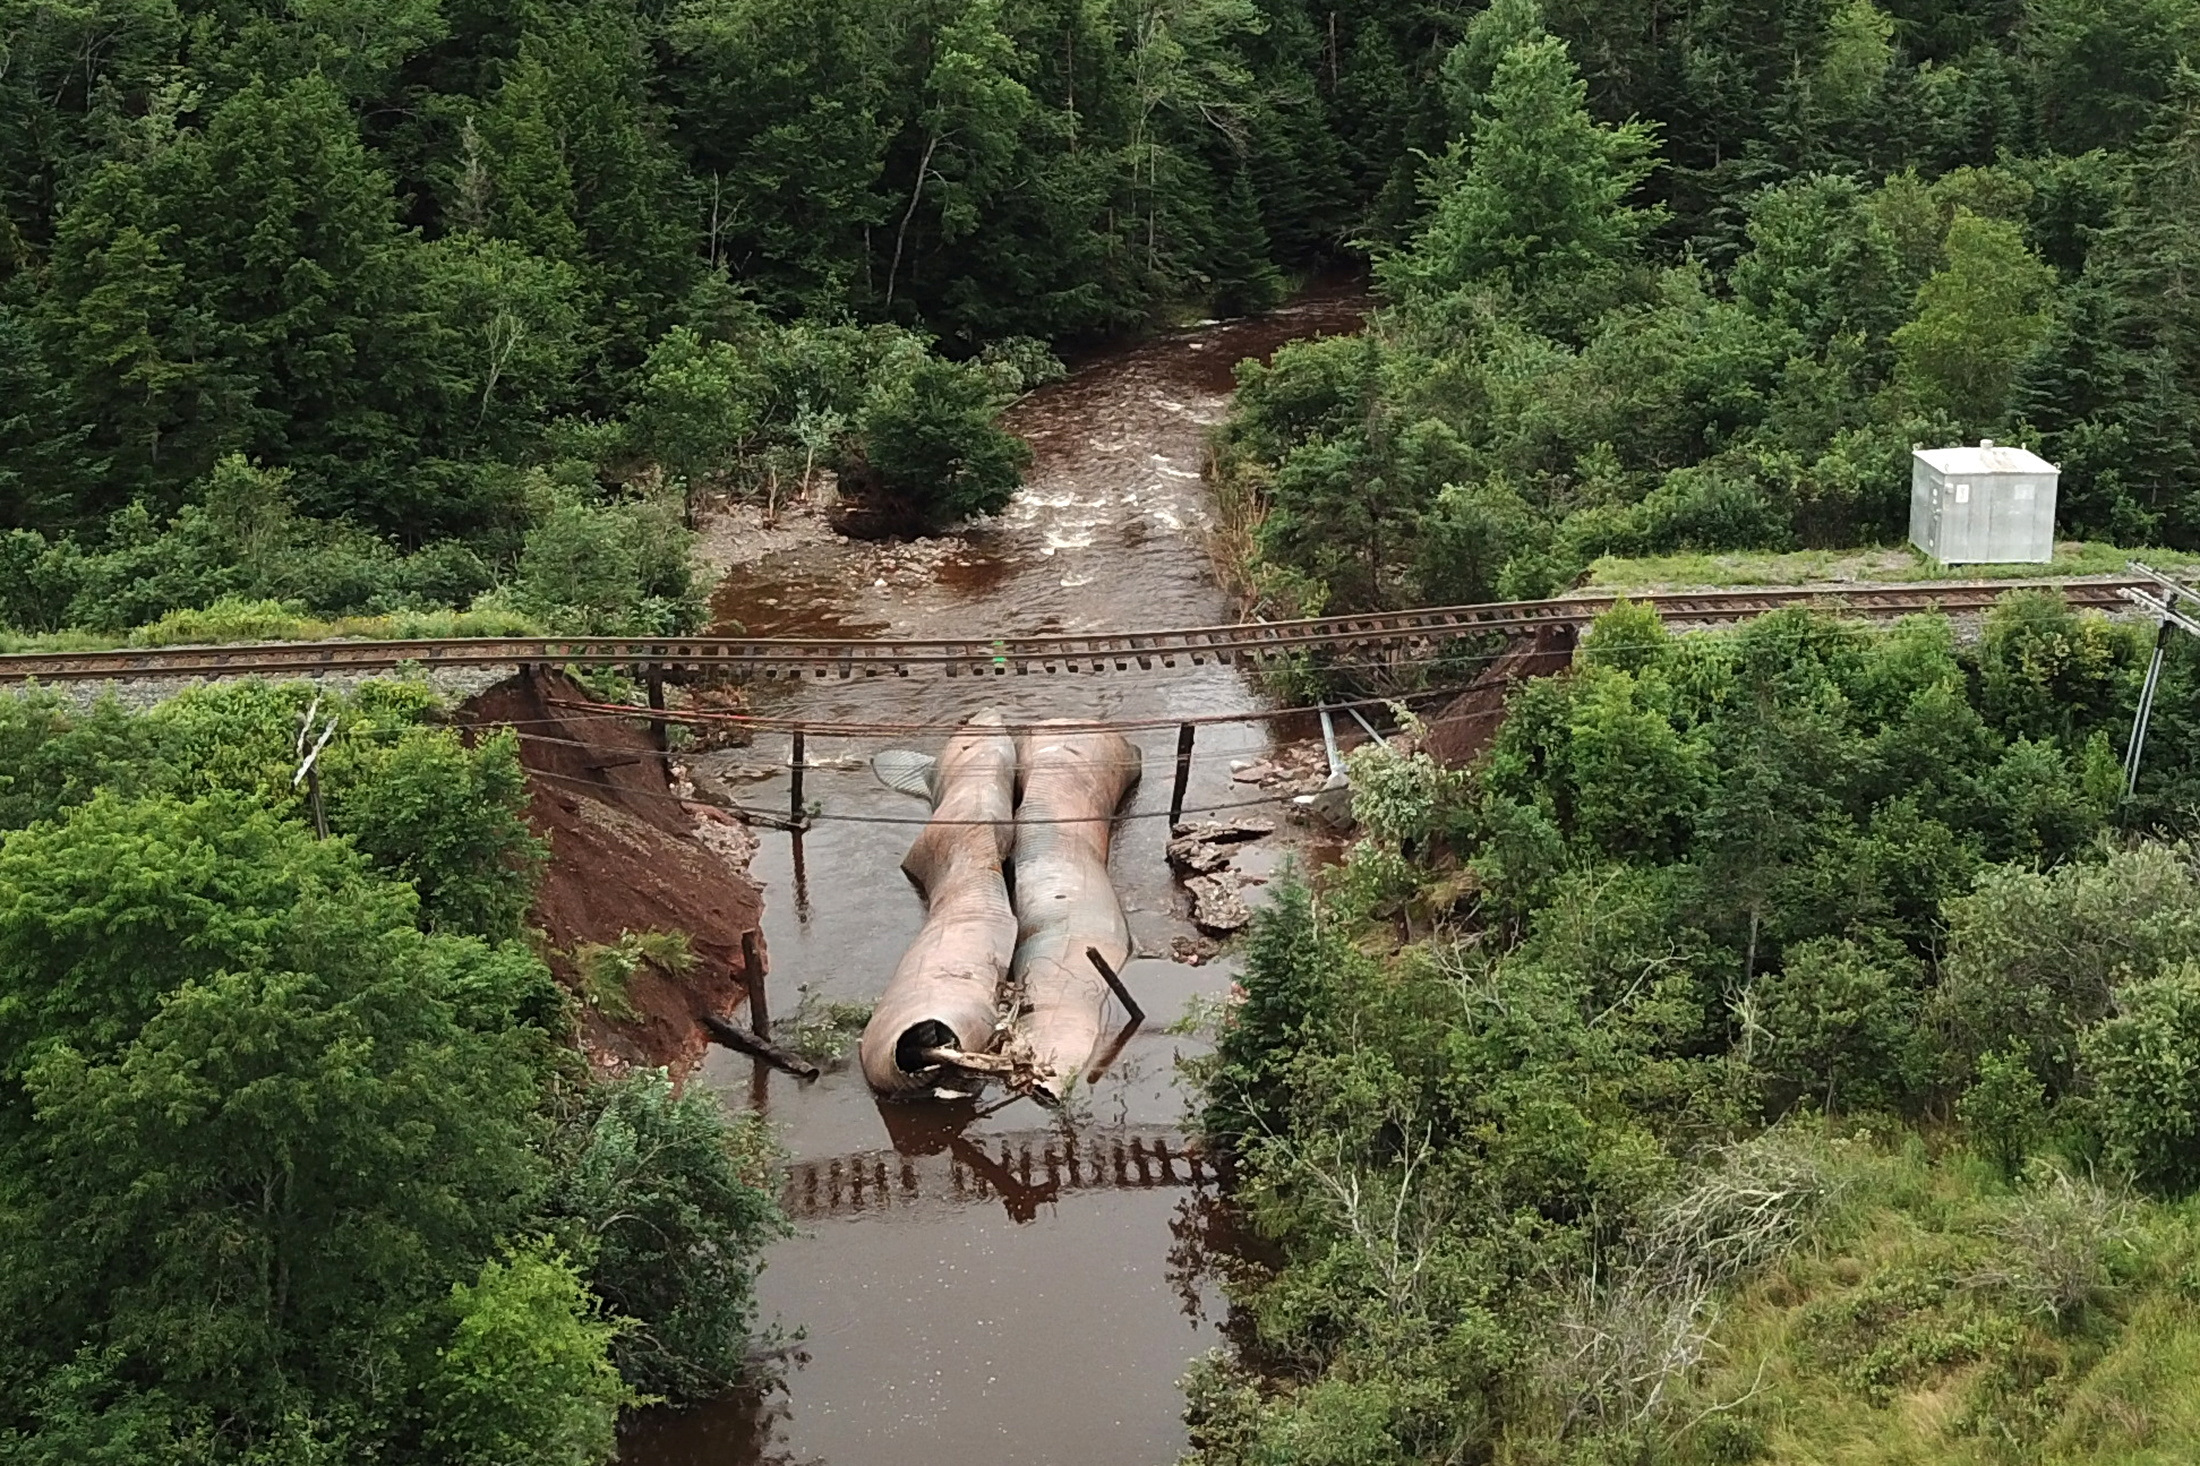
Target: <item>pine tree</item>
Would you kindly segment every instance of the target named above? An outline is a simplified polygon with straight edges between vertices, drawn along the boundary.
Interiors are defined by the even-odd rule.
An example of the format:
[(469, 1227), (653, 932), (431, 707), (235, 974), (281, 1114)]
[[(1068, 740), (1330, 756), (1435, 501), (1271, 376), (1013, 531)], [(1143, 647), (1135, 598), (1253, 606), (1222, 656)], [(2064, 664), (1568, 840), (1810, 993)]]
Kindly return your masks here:
[(675, 58), (665, 81), (675, 101), (674, 123), (702, 198), (706, 255), (773, 309), (843, 310), (863, 285), (866, 233), (886, 225), (893, 214), (880, 182), (891, 131), (882, 115), (890, 103), (880, 46), (884, 22), (873, 0), (685, 0), (667, 22), (666, 37)]
[(1271, 259), (1271, 249), (1248, 173), (1243, 168), (1235, 171), (1216, 215), (1216, 244), (1207, 266), (1213, 282), (1212, 308), (1223, 317), (1250, 314), (1274, 305), (1283, 295), (1284, 281)]
[(2149, 511), (2163, 517), (2175, 543), (2193, 543), (2200, 530), (2200, 382), (2200, 306), (2188, 283), (2200, 274), (2200, 84), (2188, 83), (2164, 135), (2143, 152), (2135, 169), (2129, 204), (2094, 245), (2083, 280), (2108, 294), (2105, 365), (2115, 375), (2115, 400), (2101, 415), (2118, 430), (2119, 474)]
[(632, 19), (608, 12), (589, 12), (527, 32), (494, 102), (478, 119), (486, 177), (487, 232), (574, 267), (596, 292), (595, 311), (614, 368), (637, 365), (647, 343), (676, 317), (678, 304), (702, 272), (696, 192), (684, 177), (645, 90), (647, 53)]
[(1381, 261), (1377, 275), (1411, 307), (1471, 288), (1506, 288), (1525, 301), (1548, 307), (1604, 293), (1662, 215), (1626, 202), (1654, 167), (1652, 131), (1641, 123), (1601, 126), (1585, 110), (1585, 89), (1561, 41), (1544, 35), (1508, 47), (1495, 69), (1484, 111), (1477, 117), (1471, 142), (1456, 146), (1434, 170), (1428, 184), (1429, 218), (1408, 248)]

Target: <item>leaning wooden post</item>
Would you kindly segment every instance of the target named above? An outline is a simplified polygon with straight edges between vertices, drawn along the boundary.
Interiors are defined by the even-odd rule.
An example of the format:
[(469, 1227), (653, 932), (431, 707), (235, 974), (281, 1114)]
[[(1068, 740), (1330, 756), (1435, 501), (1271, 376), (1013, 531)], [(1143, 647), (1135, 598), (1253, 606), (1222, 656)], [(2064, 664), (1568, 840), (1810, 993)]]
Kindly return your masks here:
[(800, 728), (792, 733), (790, 764), (790, 818), (799, 830), (804, 816), (804, 800), (803, 796), (806, 755), (805, 750), (805, 734)]
[(1086, 955), (1123, 1005), (1133, 1023), (1141, 1023), (1145, 1016), (1142, 1009), (1097, 947), (1088, 946)]
[(1188, 722), (1180, 725), (1178, 732), (1177, 748), (1169, 817), (1172, 826), (1180, 819), (1186, 795), (1197, 726)]
[(760, 1037), (768, 1039), (770, 1034), (770, 1019), (766, 978), (753, 930), (742, 933), (742, 952), (751, 1030)]

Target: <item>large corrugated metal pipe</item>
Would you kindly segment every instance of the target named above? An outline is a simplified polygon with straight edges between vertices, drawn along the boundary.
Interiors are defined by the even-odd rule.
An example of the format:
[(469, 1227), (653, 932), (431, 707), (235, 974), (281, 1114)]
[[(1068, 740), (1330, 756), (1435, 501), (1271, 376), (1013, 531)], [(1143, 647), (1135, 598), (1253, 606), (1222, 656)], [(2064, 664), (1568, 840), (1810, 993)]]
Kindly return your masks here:
[(1141, 778), (1139, 749), (1113, 731), (1069, 731), (1042, 724), (1027, 729), (1019, 741), (1020, 768), (1015, 845), (1015, 901), (1019, 930), (1010, 974), (1023, 999), (1015, 1031), (1035, 1070), (1037, 1091), (1057, 1099), (1087, 1066), (1100, 1039), (1108, 987), (1088, 952), (1094, 949), (1111, 968), (1120, 971), (1130, 951), (1129, 928), (1107, 869), (1113, 821), (1120, 805)]
[(987, 1052), (995, 1042), (998, 994), (1008, 973), (1018, 933), (1003, 874), (1014, 840), (1016, 745), (997, 712), (988, 710), (970, 719), (934, 761), (902, 753), (880, 755), (875, 764), (882, 780), (931, 797), (934, 812), (901, 866), (926, 898), (925, 921), (890, 978), (863, 1033), (858, 1055), (867, 1081), (882, 1095), (912, 1098), (928, 1094), (948, 1077), (934, 1051)]

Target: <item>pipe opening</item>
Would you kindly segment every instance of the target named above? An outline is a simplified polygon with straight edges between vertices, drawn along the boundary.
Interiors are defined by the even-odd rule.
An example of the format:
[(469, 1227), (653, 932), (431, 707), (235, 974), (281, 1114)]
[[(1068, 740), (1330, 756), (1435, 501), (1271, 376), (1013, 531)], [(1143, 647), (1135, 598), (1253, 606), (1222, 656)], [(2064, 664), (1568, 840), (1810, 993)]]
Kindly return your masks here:
[(894, 1053), (896, 1066), (904, 1073), (916, 1074), (938, 1069), (937, 1063), (924, 1057), (928, 1051), (938, 1048), (959, 1046), (958, 1036), (947, 1024), (935, 1019), (928, 1019), (911, 1026), (902, 1033), (896, 1043)]

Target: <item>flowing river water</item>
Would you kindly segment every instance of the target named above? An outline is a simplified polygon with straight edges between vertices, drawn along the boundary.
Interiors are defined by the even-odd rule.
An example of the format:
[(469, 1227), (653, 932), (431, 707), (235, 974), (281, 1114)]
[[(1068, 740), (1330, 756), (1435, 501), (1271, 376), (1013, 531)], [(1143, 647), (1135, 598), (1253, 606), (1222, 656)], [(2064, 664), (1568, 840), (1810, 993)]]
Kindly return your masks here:
[[(1061, 1113), (1024, 1101), (880, 1105), (851, 1064), (807, 1085), (720, 1050), (696, 1077), (732, 1106), (767, 1112), (791, 1157), (786, 1201), (800, 1234), (769, 1249), (759, 1288), (763, 1322), (802, 1332), (779, 1393), (646, 1417), (628, 1432), (622, 1459), (645, 1466), (866, 1465), (891, 1459), (951, 1459), (977, 1466), (1162, 1466), (1185, 1445), (1177, 1381), (1192, 1358), (1217, 1345), (1220, 1302), (1195, 1264), (1217, 1206), (1212, 1171), (1188, 1150), (1174, 1060), (1196, 1042), (1164, 1031), (1194, 999), (1228, 989), (1229, 960), (1189, 967), (1169, 959), (1172, 941), (1194, 932), (1164, 857), (1175, 731), (1135, 732), (1147, 773), (1119, 828), (1111, 865), (1136, 944), (1123, 978), (1148, 1015), (1095, 1085)], [(1017, 403), (1007, 420), (1035, 449), (1026, 484), (998, 521), (929, 547), (895, 574), (852, 584), (848, 546), (809, 544), (733, 570), (713, 606), (755, 635), (956, 636), (1134, 630), (1233, 620), (1206, 553), (1205, 434), (1225, 412), (1236, 362), (1298, 338), (1357, 330), (1365, 297), (1319, 290), (1263, 317), (1190, 328), (1103, 355)], [(919, 925), (923, 906), (897, 869), (925, 807), (878, 784), (865, 761), (889, 739), (811, 737), (805, 795), (822, 813), (806, 837), (765, 833), (753, 870), (763, 884), (774, 1015), (783, 1026), (799, 999), (869, 1002)], [(758, 687), (755, 710), (810, 721), (908, 725), (907, 745), (935, 752), (948, 724), (990, 705), (1019, 721), (1051, 717), (1159, 719), (1255, 712), (1264, 700), (1235, 668), (1178, 668), (952, 681), (932, 676)], [(1252, 720), (1202, 726), (1186, 808), (1241, 805), (1251, 792), (1230, 767), (1267, 749), (1269, 728)], [(787, 806), (785, 775), (745, 787), (742, 799), (764, 809)], [(1237, 865), (1256, 876), (1273, 868), (1276, 851), (1253, 846)], [(726, 758), (785, 757), (783, 738)]]

